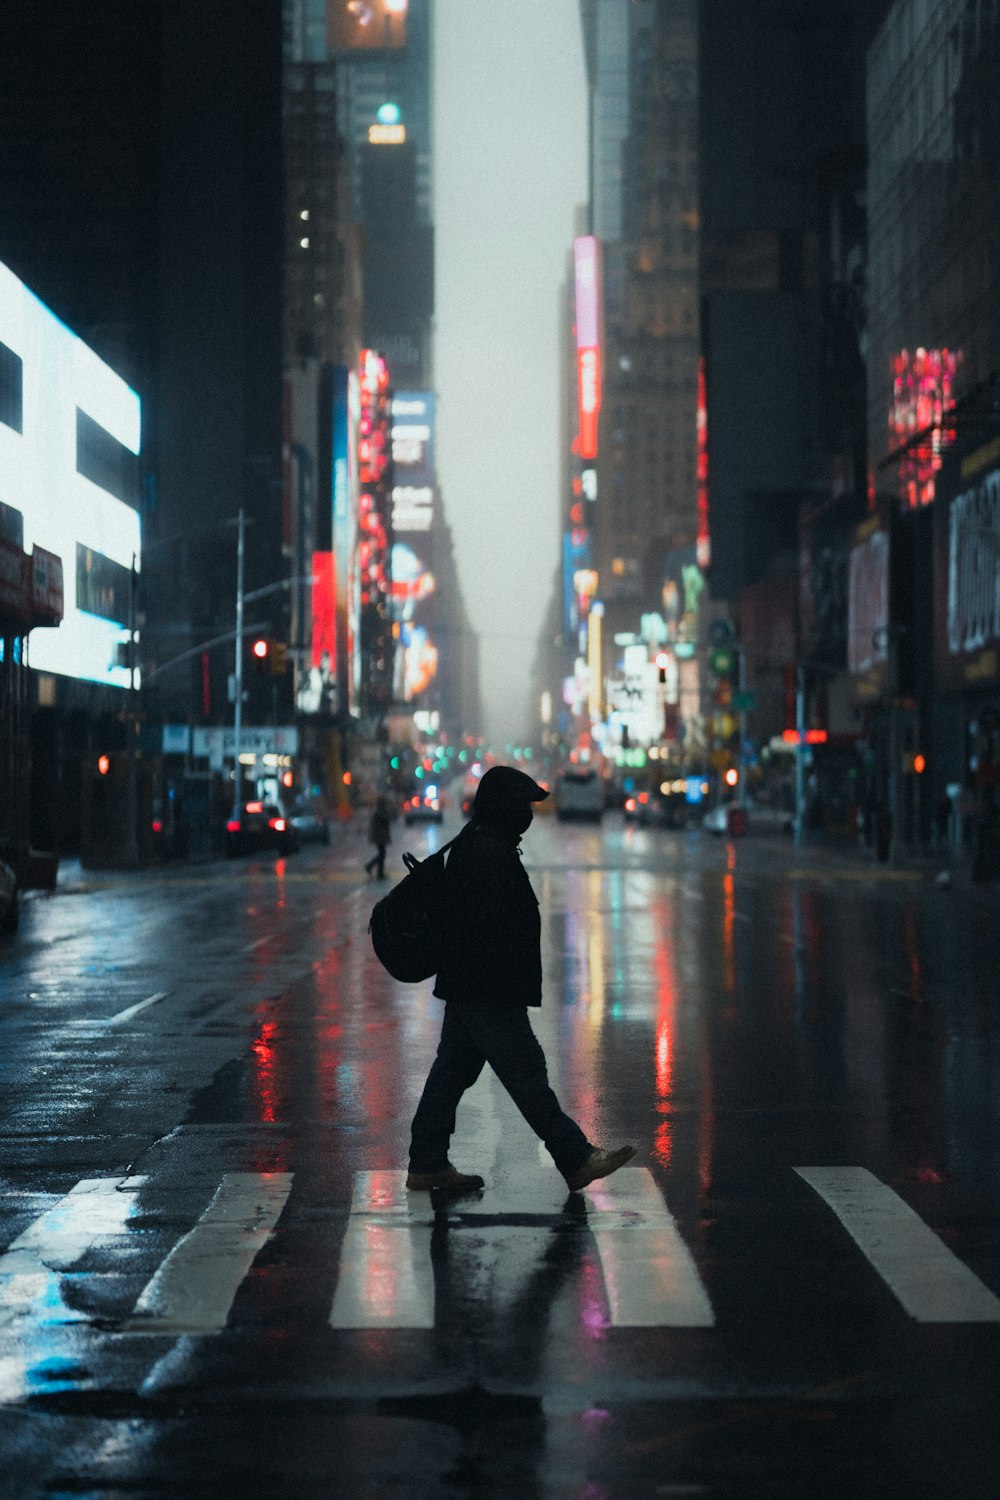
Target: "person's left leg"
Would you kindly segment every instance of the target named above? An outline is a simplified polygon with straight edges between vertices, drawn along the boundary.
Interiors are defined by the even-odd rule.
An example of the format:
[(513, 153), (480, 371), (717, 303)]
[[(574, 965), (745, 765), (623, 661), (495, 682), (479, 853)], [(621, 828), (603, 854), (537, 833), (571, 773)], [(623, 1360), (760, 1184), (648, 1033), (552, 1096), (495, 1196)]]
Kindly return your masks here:
[(577, 1123), (563, 1111), (549, 1082), (544, 1054), (530, 1023), (526, 1007), (470, 1004), (464, 1010), (466, 1029), (530, 1126), (543, 1141), (559, 1171), (567, 1179), (579, 1172), (595, 1150)]
[(448, 1148), (455, 1128), (457, 1107), (464, 1092), (477, 1081), (486, 1060), (464, 1023), (465, 1007), (457, 1002), (448, 1002), (446, 1007), (437, 1054), (427, 1079), (412, 1123), (409, 1168), (410, 1178), (439, 1174), (449, 1171)]
[(384, 865), (385, 867), (386, 848), (386, 844), (379, 844), (377, 848), (376, 861), (376, 878), (380, 880), (384, 879), (385, 874)]

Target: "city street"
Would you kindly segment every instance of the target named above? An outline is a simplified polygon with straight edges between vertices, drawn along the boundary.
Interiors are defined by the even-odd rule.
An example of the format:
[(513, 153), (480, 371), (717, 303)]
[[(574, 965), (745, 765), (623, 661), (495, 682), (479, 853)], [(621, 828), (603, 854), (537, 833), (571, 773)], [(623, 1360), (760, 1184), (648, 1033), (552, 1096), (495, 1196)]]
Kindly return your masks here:
[[(628, 1169), (571, 1196), (500, 1088), (485, 1074), (461, 1107), (454, 1162), (487, 1178), (482, 1194), (442, 1203), (404, 1189), (409, 1120), (435, 1047), (441, 1009), (427, 986), (397, 986), (375, 963), (365, 929), (376, 889), (363, 875), (365, 819), (298, 855), (116, 875), (65, 869), (58, 894), (25, 902), (20, 933), (2, 947), (3, 1087), (0, 1103), (0, 1462), (4, 1500), (38, 1495), (239, 1496), (799, 1497), (994, 1496), (1000, 1486), (1000, 1032), (996, 888), (938, 884), (923, 870), (894, 871), (762, 834), (739, 841), (628, 827), (609, 813), (601, 830), (540, 817), (525, 838), (525, 860), (542, 907), (546, 1002), (534, 1016), (561, 1102), (597, 1143), (638, 1145)], [(424, 852), (458, 831), (454, 813), (442, 829), (394, 827), (388, 867), (398, 878), (403, 848)]]

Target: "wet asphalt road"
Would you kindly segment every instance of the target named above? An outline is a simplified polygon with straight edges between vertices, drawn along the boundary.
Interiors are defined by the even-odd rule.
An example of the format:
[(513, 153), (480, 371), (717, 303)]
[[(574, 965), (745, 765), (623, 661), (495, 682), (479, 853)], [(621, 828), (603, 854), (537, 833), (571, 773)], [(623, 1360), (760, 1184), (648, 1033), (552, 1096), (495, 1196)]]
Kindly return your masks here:
[[(885, 870), (762, 837), (737, 842), (628, 828), (609, 814), (601, 831), (539, 819), (525, 839), (525, 860), (542, 905), (546, 1003), (535, 1017), (559, 1097), (596, 1141), (639, 1145), (634, 1163), (603, 1187), (570, 1196), (503, 1094), (486, 1075), (463, 1103), (453, 1161), (487, 1177), (482, 1196), (442, 1204), (401, 1189), (410, 1117), (435, 1046), (440, 1009), (426, 987), (397, 987), (372, 960), (365, 930), (374, 891), (361, 874), (361, 822), (298, 856), (115, 876), (72, 871), (59, 894), (25, 903), (20, 934), (0, 949), (3, 1052), (0, 1107), (0, 1496), (311, 1496), (736, 1497), (994, 1496), (1000, 1492), (1000, 932), (1000, 891)], [(454, 830), (397, 828), (389, 856), (434, 846)]]

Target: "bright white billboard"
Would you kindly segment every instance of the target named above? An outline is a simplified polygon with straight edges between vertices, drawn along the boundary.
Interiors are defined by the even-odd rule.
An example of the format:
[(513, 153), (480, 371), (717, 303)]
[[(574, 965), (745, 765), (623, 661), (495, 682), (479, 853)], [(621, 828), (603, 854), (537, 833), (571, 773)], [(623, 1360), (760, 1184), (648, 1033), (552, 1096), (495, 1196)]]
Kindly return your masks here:
[(22, 514), (25, 551), (36, 545), (62, 558), (66, 615), (59, 627), (32, 631), (28, 658), (33, 669), (127, 688), (128, 671), (114, 662), (127, 625), (127, 572), (140, 557), (140, 519), (136, 509), (108, 488), (140, 453), (140, 397), (9, 270), (0, 263), (0, 350), (3, 354), (4, 401), (0, 405), (0, 501)]

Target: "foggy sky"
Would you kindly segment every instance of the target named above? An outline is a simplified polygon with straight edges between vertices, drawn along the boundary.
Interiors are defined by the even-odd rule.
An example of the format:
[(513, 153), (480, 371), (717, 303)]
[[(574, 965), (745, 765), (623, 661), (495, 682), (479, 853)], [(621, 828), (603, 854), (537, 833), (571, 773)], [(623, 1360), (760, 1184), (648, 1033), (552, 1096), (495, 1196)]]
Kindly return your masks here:
[(575, 211), (587, 198), (585, 77), (577, 0), (434, 0), (434, 129), (436, 300), (435, 385), (439, 394), (438, 467), (447, 516), (454, 533), (461, 583), (472, 626), (480, 633), (482, 695), (487, 732), (501, 742), (520, 735), (537, 717), (526, 695), (542, 617), (550, 598), (559, 547), (559, 294), (575, 229)]

